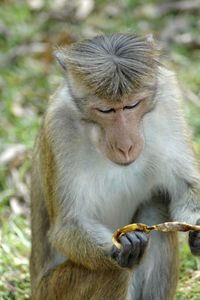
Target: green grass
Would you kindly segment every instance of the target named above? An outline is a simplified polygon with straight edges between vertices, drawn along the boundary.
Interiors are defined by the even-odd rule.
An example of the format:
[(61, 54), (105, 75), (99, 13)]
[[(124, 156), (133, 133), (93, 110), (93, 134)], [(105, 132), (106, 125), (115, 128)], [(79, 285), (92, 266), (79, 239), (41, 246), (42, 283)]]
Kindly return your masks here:
[(6, 217), (6, 223), (4, 219), (4, 224), (2, 224), (2, 239), (0, 249), (0, 299), (29, 299), (30, 291), (29, 266), (28, 268), (29, 261), (30, 237), (30, 227), (27, 218), (24, 218), (17, 216), (10, 215), (8, 209), (5, 209), (4, 213)]
[[(37, 131), (49, 97), (59, 83), (61, 74), (54, 62), (51, 54), (54, 46), (69, 42), (75, 38), (82, 38), (89, 29), (97, 33), (102, 32), (110, 33), (118, 31), (134, 33), (139, 32), (144, 34), (152, 32), (158, 38), (162, 37), (161, 32), (177, 17), (182, 16), (176, 12), (166, 14), (161, 17), (146, 13), (150, 4), (163, 3), (159, 1), (134, 1), (130, 0), (122, 1), (118, 0), (114, 2), (110, 0), (96, 1), (95, 10), (82, 22), (72, 22), (68, 20), (59, 21), (54, 19), (45, 19), (45, 15), (49, 12), (49, 1), (45, 1), (43, 8), (35, 12), (28, 6), (27, 1), (15, 0), (1, 1), (0, 8), (0, 25), (3, 24), (5, 30), (0, 30), (0, 73), (0, 152), (13, 144), (24, 144), (27, 148), (26, 153), (22, 159), (0, 167), (0, 299), (28, 299), (30, 294), (30, 284), (28, 263), (30, 252), (30, 234), (29, 213), (17, 214), (16, 210), (12, 205), (12, 198), (17, 199), (19, 207), (25, 207), (25, 212), (29, 210), (29, 199), (24, 199), (24, 195), (20, 188), (21, 183), (29, 189), (31, 156), (31, 151)], [(177, 43), (172, 40), (165, 43), (170, 64), (175, 70), (182, 86), (200, 96), (200, 49), (192, 49)], [(177, 294), (177, 300), (200, 300), (200, 260), (191, 255), (186, 242), (181, 242), (180, 248), (181, 252), (180, 279)], [(184, 107), (187, 119), (192, 128), (193, 140), (193, 146), (200, 161), (200, 106), (189, 101), (185, 101)], [(16, 57), (9, 61), (8, 56), (20, 46), (31, 43), (46, 46), (45, 50), (36, 52), (26, 52), (22, 55)], [(192, 14), (181, 15), (188, 21), (186, 31), (195, 37), (199, 35), (198, 24), (199, 24), (198, 15)], [(112, 16), (107, 13), (108, 5), (119, 7), (119, 12)], [(16, 183), (15, 170), (20, 183)], [(149, 5), (141, 11), (142, 4)]]
[(177, 294), (177, 300), (183, 300), (181, 299), (187, 300), (199, 300), (200, 292), (200, 284), (199, 286), (200, 278), (200, 259), (193, 256), (192, 257), (189, 249), (188, 245), (185, 241), (180, 243), (181, 249), (181, 258), (180, 273), (180, 277)]

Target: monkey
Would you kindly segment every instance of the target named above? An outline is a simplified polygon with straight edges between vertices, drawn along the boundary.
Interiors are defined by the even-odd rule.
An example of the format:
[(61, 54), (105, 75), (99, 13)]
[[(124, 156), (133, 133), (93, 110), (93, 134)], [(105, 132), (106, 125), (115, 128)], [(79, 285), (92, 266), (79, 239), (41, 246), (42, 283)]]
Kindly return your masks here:
[[(63, 71), (63, 82), (50, 99), (35, 146), (33, 155), (31, 189), (31, 217), (32, 245), (30, 263), (32, 300), (86, 300), (90, 299), (95, 300), (173, 300), (176, 290), (179, 264), (177, 234), (173, 233), (160, 233), (128, 232), (119, 239), (122, 246), (119, 251), (112, 243), (112, 234), (116, 229), (133, 222), (141, 222), (149, 225), (170, 221), (179, 221), (195, 224), (200, 223), (200, 183), (197, 162), (191, 146), (190, 138), (181, 105), (182, 96), (174, 73), (163, 65), (161, 55), (156, 42), (146, 36), (138, 36), (129, 34), (116, 33), (109, 35), (100, 35), (76, 42), (67, 47), (56, 49), (55, 56)], [(190, 232), (189, 243), (193, 255), (200, 255), (200, 233)]]

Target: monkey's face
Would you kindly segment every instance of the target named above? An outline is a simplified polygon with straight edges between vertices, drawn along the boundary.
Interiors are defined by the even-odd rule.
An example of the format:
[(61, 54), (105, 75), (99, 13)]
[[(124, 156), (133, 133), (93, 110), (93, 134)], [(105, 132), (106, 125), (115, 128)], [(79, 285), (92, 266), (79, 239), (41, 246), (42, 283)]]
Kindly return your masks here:
[(143, 130), (142, 125), (143, 116), (152, 109), (152, 99), (144, 93), (133, 97), (126, 98), (121, 101), (113, 102), (112, 103), (105, 100), (93, 101), (93, 104), (89, 106), (87, 110), (89, 115), (89, 119), (96, 125), (91, 125), (90, 136), (92, 141), (96, 148), (109, 158), (112, 161), (121, 165), (128, 165), (136, 160), (142, 151), (144, 146)]

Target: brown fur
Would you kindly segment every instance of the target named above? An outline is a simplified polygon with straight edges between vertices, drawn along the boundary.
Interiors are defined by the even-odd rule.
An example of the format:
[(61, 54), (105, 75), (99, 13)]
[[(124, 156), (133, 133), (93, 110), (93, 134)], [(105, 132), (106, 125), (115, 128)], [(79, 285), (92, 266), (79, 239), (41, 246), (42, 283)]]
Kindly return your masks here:
[(41, 300), (45, 299), (52, 300), (87, 300), (89, 299), (94, 300), (113, 299), (124, 300), (127, 294), (128, 285), (130, 278), (131, 273), (127, 270), (121, 271), (122, 270), (117, 270), (93, 271), (68, 261), (59, 267), (52, 271), (43, 278), (38, 287), (35, 294), (34, 299)]

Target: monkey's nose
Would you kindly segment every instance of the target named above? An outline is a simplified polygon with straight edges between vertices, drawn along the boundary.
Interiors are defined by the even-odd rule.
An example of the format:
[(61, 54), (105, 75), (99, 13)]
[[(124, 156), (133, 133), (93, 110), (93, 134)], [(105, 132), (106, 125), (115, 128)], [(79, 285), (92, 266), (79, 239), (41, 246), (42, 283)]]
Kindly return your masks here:
[(116, 147), (118, 151), (121, 154), (119, 155), (124, 157), (122, 158), (126, 160), (124, 161), (128, 161), (127, 162), (131, 160), (131, 154), (133, 149), (133, 145), (132, 144), (129, 144), (125, 145), (117, 145), (117, 147)]

